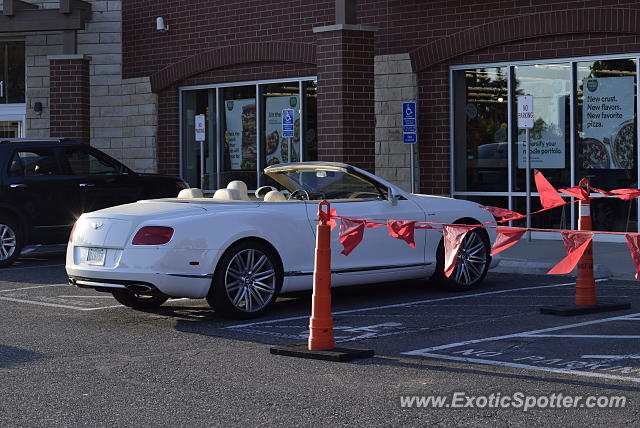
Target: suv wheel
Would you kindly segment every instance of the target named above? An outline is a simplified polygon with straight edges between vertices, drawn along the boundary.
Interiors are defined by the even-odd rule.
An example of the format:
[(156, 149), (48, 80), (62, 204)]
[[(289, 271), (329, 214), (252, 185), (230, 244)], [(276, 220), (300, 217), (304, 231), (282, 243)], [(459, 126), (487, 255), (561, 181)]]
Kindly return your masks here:
[(5, 215), (0, 215), (0, 267), (10, 266), (20, 254), (23, 244), (23, 236), (18, 223), (11, 218)]

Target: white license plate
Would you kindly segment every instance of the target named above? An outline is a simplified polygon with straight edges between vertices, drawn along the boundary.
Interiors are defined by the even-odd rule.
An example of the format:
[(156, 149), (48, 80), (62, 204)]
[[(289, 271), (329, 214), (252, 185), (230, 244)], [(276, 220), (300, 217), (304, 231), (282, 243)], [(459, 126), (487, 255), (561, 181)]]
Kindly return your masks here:
[(94, 265), (103, 266), (105, 263), (106, 250), (103, 248), (89, 248), (87, 254), (86, 263), (90, 265)]

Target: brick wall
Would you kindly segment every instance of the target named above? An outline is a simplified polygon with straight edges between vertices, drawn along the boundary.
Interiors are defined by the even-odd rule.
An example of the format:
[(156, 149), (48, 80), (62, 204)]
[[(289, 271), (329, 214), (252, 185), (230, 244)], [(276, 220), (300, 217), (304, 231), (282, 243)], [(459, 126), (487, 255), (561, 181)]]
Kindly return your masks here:
[(50, 97), (51, 114), (50, 118), (51, 124), (50, 131), (51, 137), (68, 137), (86, 143), (90, 140), (90, 130), (89, 103), (90, 99), (89, 86), (89, 59), (78, 55), (73, 58), (61, 57), (57, 59), (52, 59), (50, 63), (50, 80), (51, 84)]
[(373, 33), (368, 31), (339, 30), (318, 33), (317, 49), (318, 105), (318, 160), (345, 162), (370, 171), (375, 170), (375, 156), (374, 133), (375, 127), (374, 104), (374, 68)]
[[(640, 38), (627, 30), (633, 23), (615, 21), (615, 15), (607, 15), (607, 9), (616, 8), (633, 12), (640, 10), (640, 3), (629, 0), (537, 1), (518, 2), (503, 0), (450, 0), (415, 2), (391, 0), (359, 0), (358, 5), (359, 24), (374, 25), (379, 28), (375, 35), (375, 55), (379, 57), (409, 53), (448, 36), (464, 33), (466, 38), (459, 44), (469, 46), (486, 36), (474, 30), (485, 24), (487, 32), (499, 32), (506, 37), (505, 41), (489, 47), (478, 47), (472, 52), (461, 51), (459, 56), (444, 60), (417, 72), (419, 91), (420, 134), (419, 138), (421, 191), (439, 194), (449, 194), (450, 163), (448, 67), (453, 64), (476, 63), (635, 52), (640, 52)], [(333, 20), (333, 1), (312, 2), (308, 0), (291, 3), (242, 0), (238, 2), (194, 0), (186, 7), (177, 7), (172, 0), (123, 0), (124, 15), (124, 74), (128, 77), (149, 76), (168, 64), (172, 64), (197, 52), (223, 46), (235, 46), (249, 42), (271, 40), (290, 40), (303, 43), (315, 43), (311, 28), (331, 24)], [(560, 18), (568, 11), (580, 11), (593, 10), (596, 27), (599, 17), (614, 30), (619, 29), (627, 34), (615, 34), (599, 31), (589, 31), (516, 39), (519, 29), (514, 26), (500, 27), (499, 23), (514, 17), (550, 13), (549, 17), (526, 24), (543, 30), (551, 21), (565, 25)], [(392, 172), (393, 164), (400, 164), (406, 154), (385, 152), (383, 142), (388, 146), (398, 137), (398, 131), (391, 119), (379, 110), (377, 138), (379, 159), (377, 165), (379, 171), (393, 175), (401, 182), (403, 171)], [(381, 91), (390, 87), (377, 86), (380, 103), (398, 103), (395, 91)], [(249, 72), (234, 80), (233, 70), (218, 70), (212, 78), (228, 81), (245, 80)], [(163, 16), (171, 28), (167, 33), (155, 31), (155, 16)], [(566, 22), (567, 31), (573, 31), (581, 23), (572, 18)], [(171, 119), (177, 124), (177, 109)], [(447, 50), (445, 44), (437, 49)]]

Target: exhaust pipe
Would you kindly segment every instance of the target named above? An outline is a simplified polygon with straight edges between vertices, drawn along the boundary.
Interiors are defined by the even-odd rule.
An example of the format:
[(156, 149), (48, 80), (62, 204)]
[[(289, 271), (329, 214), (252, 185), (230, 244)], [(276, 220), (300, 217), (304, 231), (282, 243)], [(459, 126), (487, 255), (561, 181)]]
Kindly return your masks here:
[(155, 291), (156, 290), (152, 287), (147, 285), (139, 284), (134, 284), (130, 285), (127, 285), (126, 288), (129, 292), (130, 291), (137, 293), (143, 293)]

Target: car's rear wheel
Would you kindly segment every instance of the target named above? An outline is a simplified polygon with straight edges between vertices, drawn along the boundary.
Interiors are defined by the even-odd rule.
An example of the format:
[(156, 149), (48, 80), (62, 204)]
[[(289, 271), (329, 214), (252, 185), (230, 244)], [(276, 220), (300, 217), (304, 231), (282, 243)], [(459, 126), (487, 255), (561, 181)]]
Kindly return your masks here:
[(486, 276), (491, 261), (489, 241), (486, 232), (482, 229), (473, 229), (467, 233), (458, 253), (455, 268), (451, 276), (447, 278), (444, 273), (444, 246), (442, 240), (437, 251), (437, 258), (436, 271), (433, 279), (442, 284), (447, 288), (459, 291), (463, 291), (473, 289), (479, 286)]
[(168, 298), (163, 296), (153, 296), (141, 295), (123, 291), (113, 291), (112, 294), (117, 301), (123, 305), (134, 309), (143, 310), (149, 310), (156, 309), (168, 300)]
[(12, 264), (20, 254), (23, 244), (23, 235), (18, 223), (10, 217), (5, 215), (0, 215), (0, 267), (4, 267)]
[(208, 304), (225, 316), (242, 319), (258, 317), (267, 312), (274, 303), (282, 286), (283, 278), (283, 270), (278, 256), (272, 248), (263, 242), (250, 240), (251, 241), (242, 241), (229, 248), (222, 257), (215, 272), (212, 286), (207, 297)]

